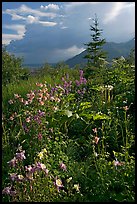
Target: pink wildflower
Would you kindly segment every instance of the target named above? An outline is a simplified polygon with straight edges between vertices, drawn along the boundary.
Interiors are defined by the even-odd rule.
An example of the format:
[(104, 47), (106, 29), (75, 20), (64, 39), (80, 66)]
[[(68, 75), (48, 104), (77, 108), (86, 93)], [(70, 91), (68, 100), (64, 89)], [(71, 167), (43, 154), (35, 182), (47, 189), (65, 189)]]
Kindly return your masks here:
[(29, 123), (31, 121), (29, 116), (27, 119), (26, 117), (26, 122)]
[(19, 98), (19, 101), (23, 103), (24, 101), (24, 99), (23, 98)]
[(14, 94), (14, 96), (16, 99), (20, 97), (20, 95), (16, 94)]
[(126, 106), (122, 108), (126, 111), (129, 110), (128, 106)]
[(94, 142), (97, 144), (98, 144), (99, 138), (97, 136), (94, 138)]
[(13, 104), (14, 103), (13, 100), (10, 99), (8, 102), (9, 104)]
[(14, 158), (7, 162), (10, 166), (15, 167), (17, 163), (17, 160), (15, 156)]
[(94, 133), (97, 133), (97, 128), (93, 128), (95, 129), (92, 129)]
[(38, 135), (38, 139), (41, 140), (42, 138), (42, 134), (40, 132)]
[(44, 102), (40, 100), (39, 101), (40, 105), (42, 105), (43, 107), (44, 103)]
[(119, 162), (117, 159), (113, 162), (114, 166), (121, 166), (125, 163), (123, 162)]
[(60, 166), (60, 167), (63, 171), (67, 171), (65, 170), (67, 169), (65, 164), (62, 162), (61, 162), (59, 166)]
[(30, 103), (28, 101), (24, 100), (23, 104), (24, 102), (24, 105), (28, 105)]

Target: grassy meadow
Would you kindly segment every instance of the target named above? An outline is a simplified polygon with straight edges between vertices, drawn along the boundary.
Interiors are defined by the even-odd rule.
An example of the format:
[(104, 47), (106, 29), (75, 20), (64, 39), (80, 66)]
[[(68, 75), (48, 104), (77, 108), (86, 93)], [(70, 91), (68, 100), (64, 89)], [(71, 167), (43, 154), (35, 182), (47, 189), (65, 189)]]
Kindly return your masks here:
[(113, 61), (110, 67), (94, 71), (88, 79), (85, 76), (85, 68), (81, 69), (77, 68), (71, 69), (64, 65), (58, 68), (41, 69), (39, 73), (34, 76), (30, 76), (26, 79), (21, 79), (11, 83), (6, 83), (2, 85), (2, 198), (3, 202), (97, 202), (101, 201), (106, 202), (125, 202), (135, 202), (135, 98), (135, 65), (122, 58), (121, 58)]

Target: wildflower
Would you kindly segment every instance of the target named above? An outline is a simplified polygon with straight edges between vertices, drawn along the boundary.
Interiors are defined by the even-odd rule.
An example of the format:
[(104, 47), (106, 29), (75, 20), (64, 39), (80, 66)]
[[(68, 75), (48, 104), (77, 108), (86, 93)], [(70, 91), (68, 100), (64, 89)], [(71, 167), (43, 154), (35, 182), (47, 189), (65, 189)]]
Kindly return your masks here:
[(28, 105), (29, 103), (29, 102), (25, 100), (23, 101), (24, 105)]
[(111, 85), (105, 85), (104, 88), (106, 88), (106, 89), (111, 91), (113, 88), (113, 86)]
[(11, 189), (11, 187), (7, 187), (3, 189), (2, 194), (5, 194), (10, 195)]
[(98, 144), (99, 138), (97, 136), (94, 138), (94, 142), (97, 144)]
[(16, 191), (12, 190), (10, 192), (10, 196), (14, 196), (18, 193)]
[(13, 104), (14, 103), (13, 100), (10, 99), (8, 102), (9, 104)]
[(43, 87), (43, 84), (41, 83), (36, 83), (36, 86)]
[(67, 179), (66, 182), (69, 183), (72, 179), (72, 177), (71, 177)]
[(26, 121), (28, 124), (31, 120), (29, 116), (27, 119), (26, 117)]
[(17, 159), (14, 157), (13, 159), (7, 162), (11, 167), (15, 167), (17, 163)]
[(45, 112), (43, 112), (40, 110), (38, 110), (39, 117), (40, 116), (44, 116), (45, 114)]
[(7, 187), (3, 189), (2, 194), (6, 194), (11, 196), (15, 196), (17, 192), (15, 190), (11, 190), (14, 188), (10, 186), (11, 187)]
[(98, 155), (97, 152), (94, 152), (95, 157), (99, 156)]
[(17, 175), (17, 181), (23, 181), (24, 178), (23, 175)]
[(42, 151), (43, 153), (47, 153), (47, 151), (45, 147)]
[(67, 169), (65, 164), (62, 162), (61, 162), (59, 166), (60, 166), (60, 167), (63, 171), (67, 171), (65, 170)]
[(53, 132), (53, 128), (49, 128), (49, 130), (52, 134)]
[(38, 140), (41, 140), (42, 138), (42, 134), (40, 132), (38, 135)]
[(37, 162), (35, 167), (35, 171), (38, 171), (43, 170), (47, 175), (49, 171), (46, 167), (45, 164), (38, 162)]
[(19, 101), (23, 103), (24, 101), (24, 99), (23, 98), (19, 98)]
[(55, 100), (53, 96), (51, 96), (50, 99), (52, 101), (54, 101)]
[(54, 184), (56, 187), (59, 193), (60, 188), (64, 187), (61, 180), (59, 178), (58, 180), (56, 176)]
[(80, 77), (84, 76), (83, 75), (83, 70), (80, 70)]
[(44, 103), (44, 102), (40, 100), (39, 101), (40, 105), (42, 105), (43, 107)]
[(94, 133), (97, 133), (97, 128), (93, 128), (95, 129), (92, 129)]
[(46, 102), (47, 98), (46, 95), (45, 97), (44, 95), (43, 98)]
[(54, 106), (53, 105), (53, 110), (56, 111), (58, 110), (58, 107)]
[(38, 156), (41, 160), (43, 157), (43, 152), (40, 152), (38, 155)]
[(26, 175), (26, 179), (29, 180), (33, 180), (33, 173), (31, 172), (27, 172)]
[(11, 176), (10, 177), (11, 181), (13, 181), (17, 180), (17, 173), (13, 173), (9, 175)]
[(128, 106), (126, 106), (122, 108), (126, 111), (129, 110)]
[(16, 99), (20, 97), (18, 94), (14, 94), (14, 96)]
[(79, 192), (79, 187), (80, 189), (79, 184), (74, 184), (73, 190), (74, 189)]
[(22, 126), (25, 132), (28, 132), (29, 130), (25, 124), (24, 122)]
[(79, 90), (76, 92), (79, 94), (81, 94), (81, 91)]
[(120, 166), (121, 166), (125, 163), (123, 162), (119, 162), (117, 159), (116, 157), (116, 159), (113, 163), (115, 167)]
[(25, 166), (26, 171), (27, 171), (31, 172), (33, 168), (31, 167), (33, 166), (29, 165), (27, 166), (29, 167)]
[(25, 150), (21, 151), (23, 152), (16, 153), (16, 159), (20, 161), (23, 161), (21, 160), (26, 159), (25, 154), (24, 156)]
[(11, 117), (10, 115), (10, 120), (14, 120), (14, 115), (12, 115)]
[(77, 79), (75, 82), (77, 86), (80, 86), (80, 83)]

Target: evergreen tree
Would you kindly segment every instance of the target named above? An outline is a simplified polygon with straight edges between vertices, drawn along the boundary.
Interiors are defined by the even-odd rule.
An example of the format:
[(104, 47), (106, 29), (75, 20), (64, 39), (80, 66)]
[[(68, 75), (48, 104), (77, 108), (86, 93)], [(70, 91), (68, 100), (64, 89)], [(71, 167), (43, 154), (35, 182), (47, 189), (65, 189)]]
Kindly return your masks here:
[(87, 47), (87, 53), (84, 58), (87, 58), (88, 62), (86, 71), (88, 75), (90, 75), (92, 71), (97, 69), (98, 68), (99, 68), (106, 63), (105, 58), (106, 60), (106, 52), (102, 50), (102, 46), (106, 43), (105, 39), (101, 39), (101, 35), (102, 29), (99, 29), (98, 26), (99, 25), (97, 17), (95, 13), (95, 19), (93, 19), (93, 25), (90, 26), (90, 29), (92, 33), (91, 36), (91, 41), (89, 43), (85, 44)]

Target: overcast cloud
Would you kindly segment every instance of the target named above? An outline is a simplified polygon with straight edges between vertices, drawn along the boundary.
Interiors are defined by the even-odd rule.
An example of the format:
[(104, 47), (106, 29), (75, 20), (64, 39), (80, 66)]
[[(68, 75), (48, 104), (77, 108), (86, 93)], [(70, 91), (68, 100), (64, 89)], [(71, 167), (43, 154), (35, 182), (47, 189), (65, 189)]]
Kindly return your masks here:
[(109, 42), (124, 42), (129, 40), (133, 38), (135, 34), (135, 2), (19, 2), (13, 2), (9, 3), (3, 2), (2, 5), (2, 12), (3, 16), (2, 21), (2, 42), (5, 44), (15, 48), (14, 52), (19, 56), (23, 56), (26, 63), (35, 63), (56, 62), (67, 59), (76, 55), (83, 51), (86, 47), (83, 44), (89, 42), (90, 38), (90, 26), (96, 12), (99, 22), (99, 26), (103, 31), (102, 36)]

